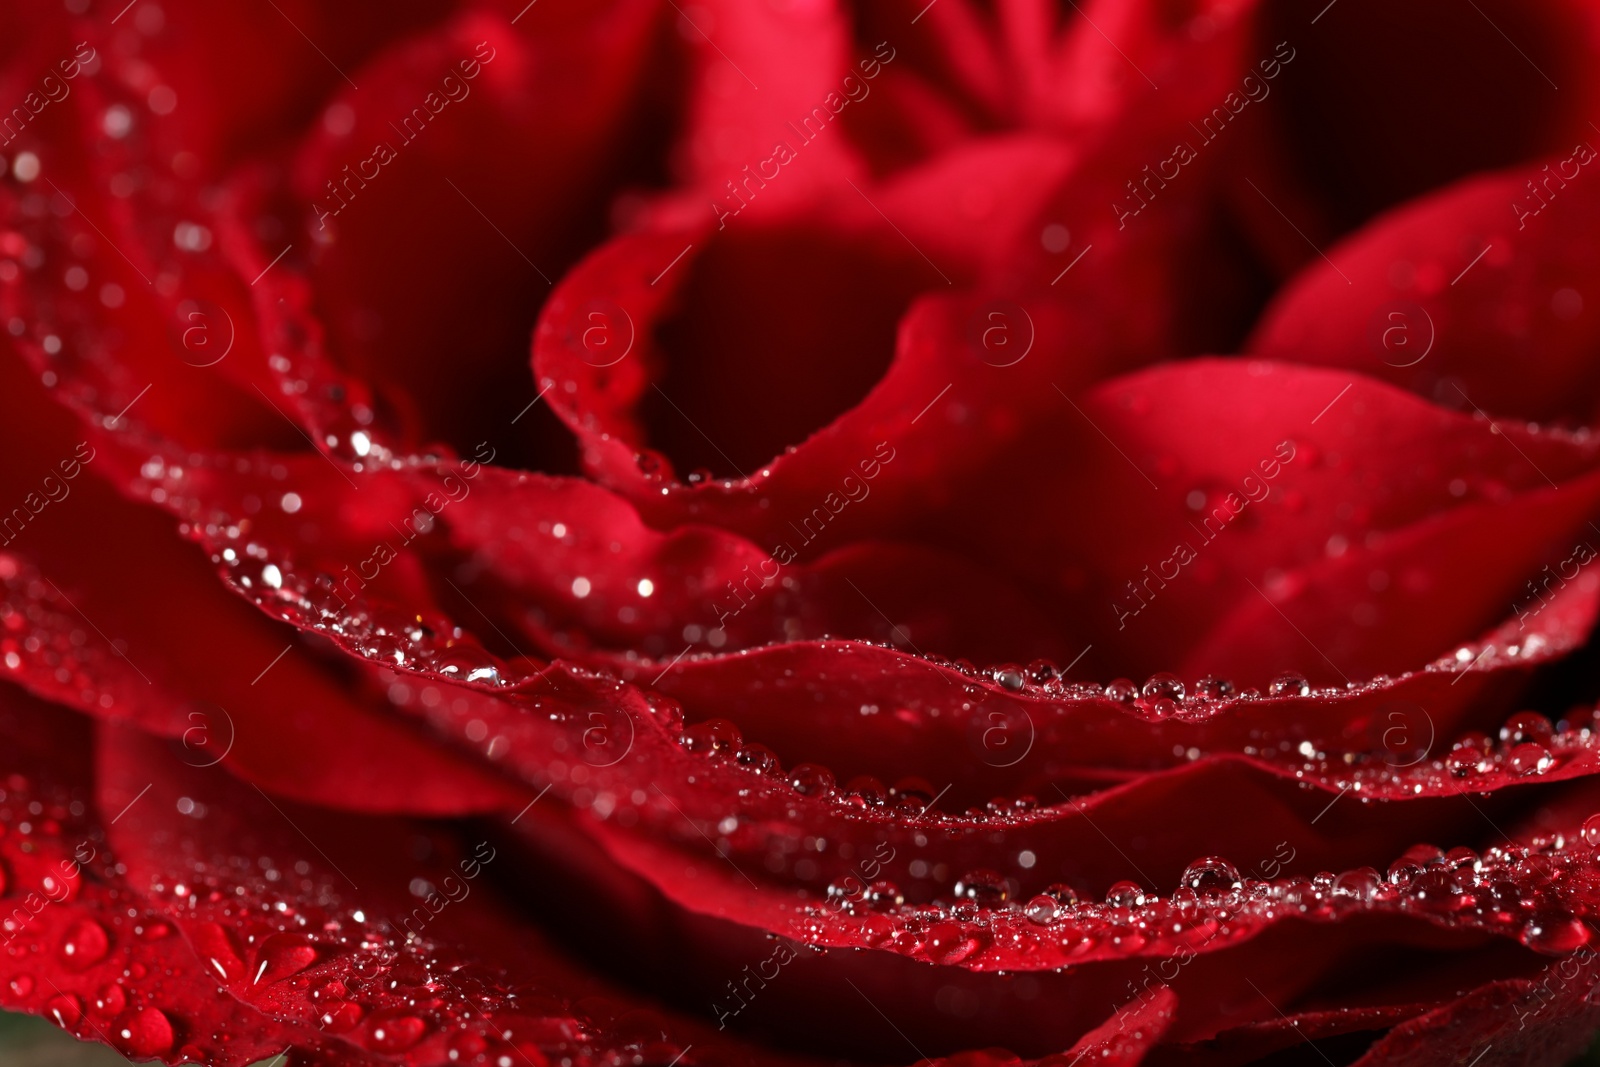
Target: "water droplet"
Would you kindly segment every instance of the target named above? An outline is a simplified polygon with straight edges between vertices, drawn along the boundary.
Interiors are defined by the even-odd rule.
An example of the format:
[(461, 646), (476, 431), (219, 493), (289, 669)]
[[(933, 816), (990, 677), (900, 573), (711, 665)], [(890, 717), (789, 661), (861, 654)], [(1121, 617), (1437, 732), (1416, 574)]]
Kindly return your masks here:
[(1105, 698), (1118, 703), (1131, 703), (1137, 698), (1137, 689), (1131, 680), (1124, 678), (1118, 678), (1106, 684), (1105, 689)]
[(1205, 698), (1214, 700), (1227, 699), (1235, 695), (1237, 690), (1235, 684), (1230, 680), (1209, 675), (1200, 679), (1196, 687), (1197, 694)]
[(1361, 867), (1341, 874), (1334, 880), (1333, 889), (1335, 896), (1341, 897), (1360, 902), (1366, 902), (1372, 900), (1382, 882), (1382, 877), (1376, 869), (1371, 867)]
[(414, 1046), (425, 1034), (428, 1025), (420, 1018), (407, 1012), (390, 1010), (378, 1013), (373, 1016), (370, 1027), (370, 1045), (374, 1050), (387, 1053), (402, 1052)]
[(759, 743), (748, 743), (740, 748), (735, 758), (740, 765), (761, 774), (775, 774), (781, 770), (780, 762), (776, 754), (768, 747)]
[(25, 998), (31, 994), (34, 988), (34, 982), (31, 976), (24, 974), (19, 974), (12, 977), (9, 982), (8, 987), (13, 995), (18, 998)]
[(1398, 886), (1405, 886), (1423, 872), (1423, 866), (1406, 858), (1402, 858), (1389, 865), (1387, 872), (1387, 879), (1390, 884)]
[(1073, 887), (1065, 883), (1052, 883), (1045, 888), (1044, 894), (1056, 902), (1059, 907), (1064, 909), (1076, 906), (1081, 898)]
[(1584, 823), (1581, 830), (1581, 835), (1584, 842), (1592, 847), (1600, 847), (1600, 813), (1590, 816)]
[(861, 901), (869, 907), (877, 911), (888, 911), (897, 909), (904, 904), (904, 898), (900, 890), (892, 881), (880, 880), (870, 884), (862, 894)]
[(1527, 922), (1519, 937), (1526, 946), (1539, 952), (1551, 955), (1565, 955), (1583, 947), (1590, 938), (1588, 927), (1581, 921), (1569, 914), (1561, 912), (1537, 914)]
[(1453, 750), (1447, 758), (1447, 765), (1452, 776), (1459, 779), (1466, 778), (1479, 771), (1484, 758), (1484, 753), (1477, 748), (1470, 746), (1462, 746)]
[(1545, 746), (1549, 744), (1554, 734), (1554, 727), (1548, 718), (1536, 712), (1526, 711), (1511, 716), (1500, 729), (1499, 736), (1502, 743), (1509, 747), (1529, 743)]
[(1025, 914), (1029, 921), (1039, 925), (1047, 925), (1054, 921), (1060, 909), (1055, 901), (1048, 895), (1041, 893), (1030, 899), (1025, 907)]
[(1181, 701), (1185, 698), (1186, 690), (1184, 683), (1174, 674), (1163, 672), (1152, 675), (1143, 685), (1141, 693), (1146, 700), (1154, 701), (1158, 700)]
[(1508, 764), (1513, 773), (1524, 776), (1544, 773), (1554, 765), (1555, 761), (1548, 750), (1542, 744), (1534, 743), (1517, 744), (1510, 752), (1507, 759)]
[(891, 791), (891, 797), (902, 810), (911, 813), (925, 812), (931, 805), (937, 795), (930, 783), (921, 778), (908, 778), (898, 781)]
[(1193, 862), (1184, 870), (1179, 884), (1203, 896), (1224, 894), (1240, 888), (1240, 871), (1226, 859), (1215, 856), (1207, 856)]
[(113, 1043), (126, 1055), (143, 1059), (159, 1056), (170, 1049), (174, 1041), (174, 1032), (170, 1021), (162, 1011), (151, 1006), (130, 1013), (115, 1024), (112, 1031)]
[(77, 997), (71, 994), (59, 994), (47, 1000), (45, 1007), (47, 1014), (61, 1027), (70, 1029), (82, 1018), (83, 1012), (81, 1003)]
[(1286, 672), (1277, 676), (1268, 686), (1268, 694), (1275, 697), (1288, 696), (1304, 696), (1309, 694), (1310, 688), (1308, 680), (1301, 674), (1294, 672)]
[(789, 784), (798, 792), (807, 797), (825, 797), (833, 791), (835, 780), (831, 770), (816, 764), (804, 763), (796, 766), (789, 773)]
[(92, 920), (83, 920), (73, 924), (62, 937), (58, 951), (60, 959), (69, 966), (79, 969), (86, 969), (103, 959), (109, 950), (109, 937), (103, 926)]
[(325, 1004), (319, 1020), (321, 1028), (332, 1034), (342, 1034), (354, 1029), (362, 1020), (363, 1010), (357, 1003), (345, 1000), (333, 1000)]
[(846, 799), (858, 806), (875, 808), (884, 806), (888, 800), (888, 789), (879, 779), (869, 776), (858, 776), (850, 781), (845, 790)]
[(291, 976), (311, 965), (317, 958), (316, 950), (304, 936), (296, 934), (282, 933), (273, 935), (264, 942), (258, 954), (255, 970), (252, 979), (253, 984), (270, 984)]
[(1146, 897), (1143, 888), (1134, 882), (1125, 880), (1114, 883), (1107, 891), (1105, 900), (1106, 904), (1115, 907), (1132, 908), (1144, 903)]
[(680, 737), (680, 743), (691, 752), (715, 755), (729, 755), (738, 751), (742, 736), (737, 726), (725, 719), (716, 719), (688, 726)]
[(950, 965), (962, 962), (983, 948), (983, 942), (977, 934), (969, 931), (958, 922), (941, 922), (930, 927), (924, 938), (924, 950), (932, 962), (945, 965)]
[(461, 1031), (452, 1035), (447, 1043), (447, 1056), (452, 1063), (473, 1063), (487, 1049), (488, 1043), (483, 1037), (473, 1031)]
[(127, 997), (121, 986), (114, 983), (108, 983), (99, 990), (90, 1006), (92, 1012), (96, 1015), (104, 1017), (113, 1017), (119, 1015), (127, 1008)]
[(1024, 673), (1019, 667), (1009, 665), (996, 670), (994, 677), (995, 681), (1004, 688), (1010, 691), (1019, 691), (1024, 687), (1026, 680)]
[(971, 901), (985, 907), (994, 907), (1005, 902), (1010, 895), (1005, 879), (995, 871), (987, 869), (976, 869), (965, 874), (956, 884), (954, 888), (955, 895), (959, 898)]

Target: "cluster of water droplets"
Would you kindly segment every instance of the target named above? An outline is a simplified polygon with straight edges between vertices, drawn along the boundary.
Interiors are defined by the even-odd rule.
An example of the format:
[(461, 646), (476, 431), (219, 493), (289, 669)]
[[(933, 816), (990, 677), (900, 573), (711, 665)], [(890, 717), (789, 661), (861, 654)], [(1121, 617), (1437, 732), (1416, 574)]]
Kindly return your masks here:
[(1416, 845), (1383, 871), (1370, 867), (1272, 879), (1247, 876), (1225, 857), (1209, 856), (1194, 860), (1165, 894), (1128, 880), (1115, 883), (1096, 899), (1063, 882), (1019, 894), (1019, 880), (985, 869), (966, 872), (942, 898), (923, 904), (909, 903), (893, 882), (846, 879), (830, 887), (826, 901), (805, 907), (806, 935), (824, 943), (839, 936), (834, 915), (849, 914), (858, 937), (868, 945), (940, 964), (964, 963), (980, 969), (1061, 966), (1090, 960), (1223, 947), (1288, 917), (1329, 923), (1372, 912), (1402, 914), (1450, 928), (1471, 928), (1511, 937), (1541, 954), (1564, 955), (1588, 946), (1594, 933), (1590, 919), (1600, 902), (1600, 815), (1596, 815), (1573, 838), (1549, 837), (1484, 850)]
[[(38, 958), (38, 973), (12, 966), (2, 995), (8, 1005), (39, 1014), (86, 1040), (104, 1040), (132, 1059), (167, 1058), (202, 1063), (242, 1062), (235, 1049), (250, 1036), (229, 1031), (208, 1014), (214, 998), (196, 993), (210, 982), (300, 1028), (303, 1043), (346, 1041), (376, 1053), (481, 1067), (514, 1061), (561, 1067), (667, 1067), (685, 1052), (663, 1015), (599, 995), (572, 1002), (561, 988), (518, 985), (493, 968), (343, 902), (302, 863), (248, 855), (194, 867), (152, 887), (151, 896), (174, 921), (112, 887), (117, 871), (103, 840), (83, 825), (84, 805), (15, 775), (0, 779), (0, 905), (15, 927), (6, 930), (10, 955)], [(90, 853), (95, 858), (77, 874), (53, 883), (37, 872), (66, 870)], [(197, 960), (205, 976), (187, 974), (180, 962)], [(67, 921), (42, 913), (50, 908), (72, 913)]]
[(202, 1063), (221, 1058), (235, 1035), (208, 1032), (209, 1027), (189, 1025), (185, 1012), (173, 1003), (170, 967), (172, 926), (103, 882), (110, 869), (104, 840), (83, 821), (86, 805), (64, 790), (39, 786), (20, 774), (0, 778), (0, 904), (9, 957), (14, 961), (1, 996), (7, 1005), (44, 1016), (85, 1040), (103, 1040), (133, 1059), (175, 1056)]
[(1148, 721), (1202, 722), (1238, 703), (1274, 698), (1347, 698), (1384, 691), (1421, 673), (1457, 673), (1543, 659), (1567, 650), (1568, 646), (1541, 634), (1530, 634), (1519, 641), (1468, 643), (1427, 664), (1421, 672), (1408, 672), (1395, 676), (1381, 675), (1362, 681), (1352, 681), (1336, 686), (1315, 686), (1304, 673), (1291, 670), (1277, 673), (1263, 687), (1243, 686), (1224, 676), (1207, 675), (1188, 681), (1171, 672), (1155, 672), (1141, 683), (1122, 676), (1104, 684), (1070, 680), (1054, 662), (1040, 658), (1024, 666), (1012, 663), (980, 668), (969, 661), (928, 654), (920, 657), (972, 679), (995, 684), (1008, 693), (1041, 699), (1108, 702)]
[[(1575, 710), (1558, 724), (1539, 712), (1526, 710), (1511, 714), (1493, 734), (1472, 730), (1453, 739), (1428, 736), (1423, 732), (1429, 725), (1419, 707), (1392, 711), (1396, 725), (1380, 732), (1387, 720), (1377, 719), (1371, 749), (1364, 751), (1327, 752), (1306, 741), (1294, 746), (1287, 740), (1272, 748), (1248, 749), (1247, 753), (1286, 770), (1298, 780), (1368, 801), (1484, 793), (1516, 781), (1570, 776), (1600, 769), (1600, 711), (1600, 707)], [(1383, 744), (1390, 731), (1398, 732), (1405, 743), (1390, 749)]]
[(0, 678), (25, 679), (30, 686), (62, 694), (86, 706), (110, 710), (118, 705), (120, 691), (114, 680), (133, 673), (115, 646), (108, 647), (44, 576), (22, 559), (0, 552)]

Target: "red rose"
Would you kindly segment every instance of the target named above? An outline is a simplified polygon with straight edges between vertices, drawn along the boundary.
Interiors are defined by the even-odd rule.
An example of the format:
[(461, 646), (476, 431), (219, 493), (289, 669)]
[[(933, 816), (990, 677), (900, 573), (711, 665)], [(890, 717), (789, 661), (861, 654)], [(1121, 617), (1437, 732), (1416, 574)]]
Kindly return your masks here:
[(1052, 4), (1034, 0), (419, 0), (407, 4), (68, 0), (57, 9), (0, 14), (0, 663), (0, 1002), (138, 1058), (209, 1063), (582, 1065), (1164, 1063), (1555, 1064), (1580, 1052), (1596, 1025), (1600, 730), (1592, 635), (1600, 593), (1600, 411), (1596, 17), (1586, 4)]

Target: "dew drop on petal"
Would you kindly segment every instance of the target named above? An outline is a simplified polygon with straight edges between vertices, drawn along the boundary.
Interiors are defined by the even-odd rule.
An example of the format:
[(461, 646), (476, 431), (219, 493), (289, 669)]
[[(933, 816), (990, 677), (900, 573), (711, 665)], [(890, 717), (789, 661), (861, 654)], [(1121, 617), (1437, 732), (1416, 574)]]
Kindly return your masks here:
[(1009, 892), (1005, 879), (997, 873), (988, 869), (976, 869), (965, 874), (955, 885), (955, 893), (957, 897), (971, 901), (985, 907), (993, 907), (1003, 903), (1008, 899)]
[(161, 1010), (150, 1006), (130, 1013), (113, 1025), (112, 1034), (113, 1042), (125, 1055), (146, 1059), (160, 1055), (172, 1047), (175, 1036), (171, 1022)]
[(832, 772), (818, 764), (802, 763), (793, 768), (789, 774), (789, 784), (798, 792), (807, 797), (825, 797), (833, 791), (835, 782)]
[(1507, 719), (1499, 732), (1501, 743), (1512, 747), (1524, 744), (1548, 745), (1554, 734), (1554, 727), (1548, 718), (1536, 712), (1527, 711), (1516, 714)]
[(61, 1028), (72, 1028), (82, 1017), (83, 1011), (81, 1003), (75, 995), (62, 993), (50, 998), (45, 1005), (46, 1014)]
[(927, 955), (933, 962), (944, 965), (956, 964), (968, 958), (983, 948), (983, 943), (979, 936), (970, 932), (958, 922), (940, 922), (929, 928), (925, 936), (924, 947)]
[(1240, 887), (1240, 872), (1232, 863), (1220, 857), (1208, 856), (1197, 860), (1188, 865), (1180, 879), (1180, 885), (1203, 896), (1227, 893)]
[(75, 968), (87, 968), (103, 959), (109, 950), (109, 936), (100, 924), (92, 920), (83, 920), (73, 924), (64, 934), (58, 948), (59, 958), (65, 963)]
[(1304, 696), (1309, 694), (1310, 688), (1308, 680), (1301, 674), (1294, 672), (1286, 672), (1277, 676), (1268, 686), (1268, 694), (1275, 697), (1288, 696)]
[(1537, 914), (1525, 924), (1520, 936), (1526, 946), (1539, 952), (1551, 955), (1565, 955), (1583, 947), (1588, 941), (1590, 936), (1588, 928), (1583, 922), (1567, 913), (1556, 912), (1545, 914)]
[(374, 1016), (370, 1025), (370, 1045), (376, 1051), (387, 1053), (403, 1052), (416, 1044), (426, 1034), (427, 1025), (420, 1017), (403, 1012), (383, 1012)]
[(1164, 671), (1153, 675), (1147, 679), (1141, 689), (1141, 695), (1147, 700), (1159, 700), (1182, 701), (1186, 693), (1185, 684), (1175, 675)]
[(1106, 904), (1115, 907), (1134, 907), (1143, 903), (1145, 899), (1144, 890), (1137, 883), (1125, 880), (1116, 882), (1108, 888), (1105, 900)]
[(1119, 678), (1105, 685), (1105, 695), (1107, 699), (1119, 703), (1131, 703), (1136, 699), (1138, 691), (1133, 682), (1125, 678)]

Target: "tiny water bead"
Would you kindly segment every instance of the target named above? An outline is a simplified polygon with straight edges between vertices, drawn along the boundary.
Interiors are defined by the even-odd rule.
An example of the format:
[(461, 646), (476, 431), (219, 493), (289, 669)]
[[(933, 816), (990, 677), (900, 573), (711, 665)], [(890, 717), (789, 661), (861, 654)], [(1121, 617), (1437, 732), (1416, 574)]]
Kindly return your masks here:
[(1110, 907), (1129, 908), (1136, 907), (1146, 901), (1145, 890), (1137, 883), (1130, 881), (1118, 881), (1110, 886), (1106, 892), (1105, 903)]
[(1118, 678), (1106, 684), (1104, 694), (1107, 699), (1117, 703), (1130, 704), (1138, 697), (1138, 690), (1131, 680), (1124, 678)]
[(1010, 892), (1006, 879), (996, 872), (988, 869), (977, 869), (967, 873), (955, 884), (954, 891), (957, 898), (971, 901), (984, 907), (994, 907), (1004, 903), (1009, 899)]
[(1241, 888), (1241, 877), (1238, 868), (1225, 859), (1215, 856), (1208, 856), (1195, 861), (1186, 868), (1180, 878), (1180, 885), (1202, 896), (1218, 895)]
[(1271, 681), (1267, 691), (1269, 696), (1277, 697), (1290, 696), (1298, 697), (1310, 695), (1311, 689), (1310, 683), (1305, 676), (1296, 672), (1287, 672), (1280, 674)]
[(816, 764), (802, 763), (791, 769), (788, 780), (790, 786), (803, 796), (810, 797), (825, 797), (833, 792), (836, 783), (831, 770)]
[(1208, 700), (1222, 700), (1231, 698), (1238, 692), (1232, 680), (1208, 675), (1201, 678), (1196, 684), (1196, 694)]
[(153, 1007), (146, 1007), (130, 1013), (114, 1024), (112, 1031), (113, 1043), (126, 1055), (143, 1059), (158, 1056), (168, 1051), (173, 1046), (175, 1035), (172, 1023), (162, 1011)]
[(1021, 668), (1013, 666), (1006, 666), (995, 671), (993, 675), (995, 681), (1003, 688), (1013, 692), (1021, 691), (1026, 683), (1027, 679)]
[(876, 911), (885, 912), (897, 909), (904, 905), (905, 899), (899, 888), (892, 881), (880, 880), (867, 886), (861, 897), (861, 903)]
[(981, 933), (970, 930), (966, 925), (956, 922), (944, 922), (933, 925), (928, 929), (923, 941), (923, 951), (932, 962), (944, 965), (955, 965), (969, 958), (984, 948), (986, 939)]
[(1533, 711), (1524, 711), (1516, 714), (1507, 719), (1498, 733), (1502, 744), (1508, 746), (1517, 746), (1528, 744), (1543, 746), (1549, 745), (1555, 732), (1554, 726), (1546, 716)]
[(404, 1052), (417, 1044), (427, 1032), (429, 1026), (422, 1018), (400, 1009), (379, 1012), (370, 1019), (368, 1030), (370, 1047), (379, 1052), (388, 1053)]
[(1146, 680), (1140, 691), (1143, 698), (1148, 701), (1168, 701), (1179, 702), (1183, 700), (1186, 694), (1186, 688), (1182, 680), (1170, 673), (1157, 673)]
[(1590, 940), (1590, 929), (1583, 921), (1567, 913), (1555, 912), (1537, 914), (1526, 923), (1521, 934), (1521, 941), (1530, 948), (1548, 955), (1564, 956), (1584, 947)]
[(692, 752), (714, 755), (733, 755), (739, 751), (742, 736), (737, 726), (725, 719), (715, 719), (686, 727), (679, 739), (681, 745)]
[(58, 954), (63, 963), (75, 969), (85, 969), (103, 960), (109, 951), (110, 940), (105, 928), (94, 920), (81, 920), (71, 925), (64, 933), (59, 943)]

